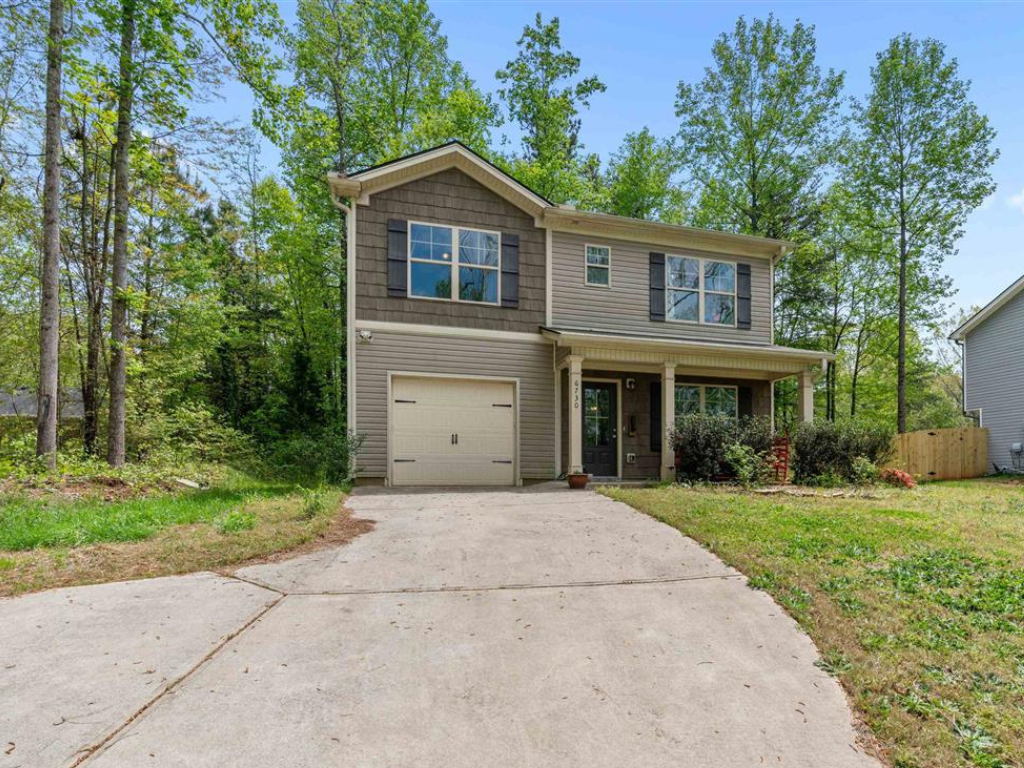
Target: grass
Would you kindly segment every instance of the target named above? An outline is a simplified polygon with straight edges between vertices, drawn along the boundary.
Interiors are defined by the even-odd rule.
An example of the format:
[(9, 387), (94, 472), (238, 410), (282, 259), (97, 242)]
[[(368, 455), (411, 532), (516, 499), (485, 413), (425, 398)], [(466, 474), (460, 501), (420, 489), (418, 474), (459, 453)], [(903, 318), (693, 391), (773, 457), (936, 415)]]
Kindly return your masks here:
[(795, 497), (706, 488), (603, 489), (605, 493), (680, 529), (747, 575), (752, 587), (768, 591), (809, 633), (822, 653), (819, 665), (839, 679), (896, 768), (1003, 767), (1024, 765), (1024, 484), (983, 480), (927, 484), (914, 491), (881, 489), (856, 497)]
[(112, 498), (102, 484), (75, 486), (75, 493), (10, 491), (0, 497), (0, 597), (49, 588), (217, 569), (330, 543), (341, 543), (368, 529), (369, 523), (352, 519), (343, 507), (346, 488), (335, 487), (311, 492), (295, 485), (267, 482), (235, 472), (219, 476), (213, 487), (197, 490), (148, 487), (137, 496), (121, 492)]

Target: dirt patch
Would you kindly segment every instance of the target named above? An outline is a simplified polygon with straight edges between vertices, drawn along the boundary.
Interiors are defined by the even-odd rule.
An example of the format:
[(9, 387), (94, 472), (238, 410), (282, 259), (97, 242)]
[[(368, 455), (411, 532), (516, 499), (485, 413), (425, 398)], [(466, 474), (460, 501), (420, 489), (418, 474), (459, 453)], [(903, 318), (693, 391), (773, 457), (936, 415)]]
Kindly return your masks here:
[(130, 500), (181, 489), (177, 488), (171, 480), (167, 480), (130, 483), (121, 478), (110, 476), (95, 476), (87, 479), (73, 478), (59, 478), (43, 481), (37, 479), (23, 480), (0, 480), (0, 495), (7, 494), (37, 500), (72, 501), (87, 499), (114, 502)]

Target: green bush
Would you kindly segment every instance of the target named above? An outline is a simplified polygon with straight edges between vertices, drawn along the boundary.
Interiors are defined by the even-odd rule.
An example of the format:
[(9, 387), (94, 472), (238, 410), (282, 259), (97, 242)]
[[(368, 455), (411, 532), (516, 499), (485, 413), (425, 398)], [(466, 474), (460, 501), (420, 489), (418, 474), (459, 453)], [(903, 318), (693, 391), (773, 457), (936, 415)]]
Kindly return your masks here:
[(350, 478), (355, 468), (355, 459), (363, 438), (358, 435), (352, 435), (340, 429), (326, 429), (318, 434), (302, 434), (294, 435), (268, 447), (266, 454), (266, 462), (272, 473), (285, 479), (314, 484), (343, 482)]
[(725, 476), (736, 477), (742, 472), (749, 478), (749, 482), (756, 482), (755, 477), (761, 477), (764, 472), (755, 466), (769, 462), (774, 437), (768, 417), (745, 418), (737, 420), (712, 415), (695, 414), (678, 418), (671, 439), (678, 458), (678, 474), (682, 479), (706, 481)]
[(252, 440), (246, 435), (220, 422), (205, 404), (185, 402), (169, 410), (157, 410), (138, 415), (131, 421), (127, 449), (130, 456), (149, 462), (212, 461), (226, 462), (249, 458), (255, 449)]
[(738, 482), (745, 487), (753, 486), (767, 481), (773, 476), (773, 464), (771, 452), (757, 452), (752, 446), (735, 443), (727, 448), (725, 459), (727, 465), (731, 468)]
[(791, 443), (793, 455), (791, 461), (794, 483), (813, 485), (862, 482), (866, 471), (865, 461), (876, 467), (885, 463), (893, 454), (893, 433), (881, 427), (859, 425), (853, 422), (820, 422), (800, 424), (793, 433)]

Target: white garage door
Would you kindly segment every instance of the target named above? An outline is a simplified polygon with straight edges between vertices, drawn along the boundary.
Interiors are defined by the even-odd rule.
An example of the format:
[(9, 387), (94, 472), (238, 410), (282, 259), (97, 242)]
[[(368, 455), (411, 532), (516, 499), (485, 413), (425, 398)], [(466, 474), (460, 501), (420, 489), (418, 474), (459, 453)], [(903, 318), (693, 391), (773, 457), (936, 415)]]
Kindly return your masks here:
[(508, 382), (420, 377), (394, 377), (392, 381), (391, 427), (391, 484), (397, 485), (515, 485), (515, 418), (514, 385)]

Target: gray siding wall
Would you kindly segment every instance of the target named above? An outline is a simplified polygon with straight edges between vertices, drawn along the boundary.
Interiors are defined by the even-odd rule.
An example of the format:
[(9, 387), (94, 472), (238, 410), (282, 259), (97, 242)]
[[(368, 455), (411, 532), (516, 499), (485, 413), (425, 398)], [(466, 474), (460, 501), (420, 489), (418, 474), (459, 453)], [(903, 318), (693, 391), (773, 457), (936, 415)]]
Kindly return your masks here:
[(1009, 448), (1013, 442), (1024, 442), (1024, 293), (1020, 293), (967, 335), (964, 353), (965, 409), (983, 409), (983, 426), (989, 430), (988, 460), (1000, 466), (1012, 466)]
[[(635, 374), (616, 371), (598, 371), (584, 370), (583, 378), (611, 379), (621, 381), (620, 389), (622, 397), (622, 423), (619, 429), (622, 457), (623, 479), (658, 479), (660, 475), (660, 452), (651, 451), (650, 395), (651, 383), (661, 381), (660, 374), (639, 373)], [(755, 380), (751, 381), (690, 376), (685, 373), (685, 368), (676, 371), (677, 383), (712, 384), (722, 384), (751, 387), (753, 398), (753, 413), (757, 416), (769, 416), (771, 411), (771, 382)], [(568, 371), (562, 370), (560, 384), (562, 389), (560, 427), (562, 431), (562, 472), (568, 471), (569, 462), (569, 442)], [(628, 427), (631, 415), (636, 417), (636, 434), (629, 434)], [(635, 378), (637, 387), (632, 391), (625, 389), (626, 378)], [(636, 461), (632, 464), (627, 463), (627, 453), (636, 453)]]
[(356, 431), (365, 437), (357, 462), (359, 477), (382, 477), (386, 475), (387, 449), (387, 372), (462, 374), (468, 377), (485, 376), (519, 378), (520, 475), (529, 479), (550, 479), (554, 477), (555, 430), (553, 353), (551, 345), (536, 342), (428, 336), (375, 330), (370, 344), (356, 344)]
[[(360, 206), (357, 212), (356, 319), (483, 328), (529, 332), (538, 330), (545, 318), (545, 231), (535, 227), (533, 218), (458, 170), (451, 169), (372, 195), (369, 206)], [(389, 297), (387, 290), (387, 219), (397, 219), (479, 228), (518, 235), (520, 239), (520, 295), (518, 309), (455, 302)]]
[[(695, 340), (749, 344), (769, 344), (771, 340), (771, 266), (767, 260), (693, 251), (680, 251), (685, 255), (717, 258), (750, 264), (752, 289), (752, 327), (748, 330), (671, 322), (654, 322), (650, 321), (649, 292), (649, 252), (676, 253), (666, 247), (597, 238), (557, 231), (552, 234), (552, 321), (555, 326), (588, 328)], [(611, 250), (611, 288), (585, 286), (585, 244), (608, 246)]]

